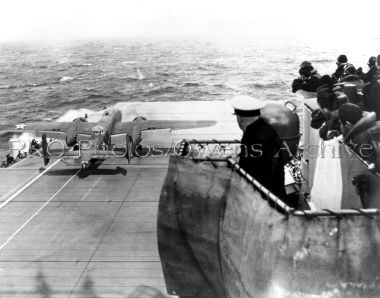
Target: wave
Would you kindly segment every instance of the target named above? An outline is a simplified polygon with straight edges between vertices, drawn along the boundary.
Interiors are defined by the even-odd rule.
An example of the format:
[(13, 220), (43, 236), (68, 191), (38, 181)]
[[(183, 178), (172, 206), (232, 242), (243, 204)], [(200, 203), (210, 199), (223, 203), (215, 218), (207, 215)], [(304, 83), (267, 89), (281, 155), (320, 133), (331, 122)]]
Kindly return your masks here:
[(208, 71), (207, 76), (217, 76), (221, 74), (218, 72), (209, 72)]
[(92, 96), (88, 96), (79, 94), (74, 97), (64, 99), (66, 100), (64, 101), (60, 100), (56, 100), (54, 104), (54, 108), (59, 109), (66, 107), (66, 110), (68, 107), (72, 108), (81, 107), (79, 106), (87, 105), (92, 108), (102, 107), (100, 108), (102, 108), (107, 105), (112, 104), (116, 101), (115, 100), (114, 98), (108, 95), (98, 96), (99, 95)]
[[(207, 90), (203, 90), (199, 89), (191, 93), (191, 96), (195, 98), (196, 98), (213, 95), (215, 95)], [(216, 95), (218, 95), (217, 93)]]
[[(1, 141), (8, 142), (10, 138), (11, 138), (14, 133), (13, 131), (11, 132), (4, 130), (1, 131), (0, 129), (0, 139)], [(20, 131), (21, 133), (21, 130)]]
[(169, 72), (171, 73), (165, 72), (156, 72), (155, 74), (159, 76), (165, 76), (165, 77), (175, 74), (173, 73)]
[(58, 81), (61, 82), (67, 82), (72, 81), (76, 78), (68, 76), (64, 76)]
[(29, 67), (32, 67), (30, 68), (41, 69), (46, 69), (50, 67), (47, 65), (33, 65)]
[(13, 85), (7, 85), (5, 86), (0, 86), (1, 91), (2, 90), (7, 89), (14, 89), (18, 87), (19, 86)]
[(49, 66), (45, 64), (39, 64), (38, 62), (34, 63), (24, 62), (20, 65), (24, 68), (41, 69), (45, 69), (49, 68)]
[(252, 83), (245, 85), (246, 87), (253, 88), (263, 89), (270, 88), (275, 88), (284, 87), (282, 86), (287, 85), (283, 82), (274, 82), (270, 83)]
[(168, 93), (172, 93), (176, 92), (176, 88), (171, 86), (165, 86), (167, 87), (162, 87), (148, 91), (146, 94), (151, 95), (160, 95)]
[(32, 83), (21, 86), (22, 87), (37, 87), (49, 85), (48, 84), (47, 82), (43, 82), (41, 83)]
[(123, 77), (122, 79), (128, 81), (139, 81), (139, 79), (135, 77), (129, 76), (125, 76), (127, 77)]
[(217, 88), (230, 90), (234, 90), (235, 89), (231, 87), (224, 84), (214, 84), (213, 86)]
[(226, 69), (228, 68), (228, 66), (222, 63), (218, 62), (213, 62), (215, 63), (209, 62), (211, 63), (207, 63), (207, 66), (210, 66), (215, 68)]
[(90, 67), (94, 65), (90, 63), (81, 63), (79, 64), (74, 64), (71, 66), (76, 67)]
[(83, 89), (85, 91), (94, 91), (97, 89), (93, 87), (88, 87)]
[(330, 63), (336, 61), (333, 59), (314, 59), (313, 58), (312, 63)]
[[(114, 90), (109, 94), (114, 95), (118, 95), (116, 96), (124, 95), (126, 94), (121, 91), (115, 90)], [(112, 96), (107, 96), (110, 97)]]
[(198, 87), (201, 85), (199, 83), (193, 82), (190, 82), (186, 83), (182, 86), (187, 87)]
[(79, 80), (83, 80), (83, 78), (79, 77), (78, 78), (74, 77), (65, 76), (61, 77), (58, 81), (58, 83), (65, 83)]
[(62, 94), (58, 93), (60, 92), (54, 91), (53, 92), (49, 92), (49, 94), (47, 94), (46, 99), (49, 101), (54, 101), (57, 103), (55, 104), (60, 104), (60, 100), (63, 99)]
[(122, 61), (121, 64), (124, 65), (131, 64), (135, 64), (136, 62), (137, 61), (127, 60), (126, 61)]
[(109, 98), (112, 96), (100, 94), (90, 94), (88, 95), (84, 98), (89, 99), (104, 98)]
[(48, 82), (43, 82), (41, 83), (30, 83), (22, 85), (12, 85), (0, 86), (0, 90), (13, 89), (20, 88), (24, 88), (37, 87), (44, 86), (48, 85)]

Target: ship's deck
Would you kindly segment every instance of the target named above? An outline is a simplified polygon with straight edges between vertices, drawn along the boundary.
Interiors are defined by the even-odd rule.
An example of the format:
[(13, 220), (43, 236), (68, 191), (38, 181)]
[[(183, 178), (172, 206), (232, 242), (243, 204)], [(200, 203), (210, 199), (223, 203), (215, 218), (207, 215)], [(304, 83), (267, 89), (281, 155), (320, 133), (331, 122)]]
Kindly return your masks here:
[[(156, 231), (156, 216), (161, 187), (167, 171), (168, 156), (133, 159), (130, 166), (125, 159), (107, 159), (95, 169), (79, 170), (79, 166), (71, 162), (66, 163), (59, 160), (53, 160), (45, 169), (41, 169), (42, 161), (39, 157), (26, 158), (7, 169), (0, 169), (0, 296), (44, 297), (93, 297), (97, 296), (118, 297), (157, 297), (162, 293), (166, 293), (165, 283), (158, 254)], [(217, 120), (216, 126), (203, 128), (159, 133), (153, 131), (144, 135), (144, 143), (161, 141), (164, 145), (183, 139), (235, 139), (240, 137), (240, 133), (228, 102), (182, 102), (170, 103), (157, 102), (153, 103), (118, 103), (126, 121), (131, 120), (137, 115), (145, 116), (149, 119), (184, 120)]]

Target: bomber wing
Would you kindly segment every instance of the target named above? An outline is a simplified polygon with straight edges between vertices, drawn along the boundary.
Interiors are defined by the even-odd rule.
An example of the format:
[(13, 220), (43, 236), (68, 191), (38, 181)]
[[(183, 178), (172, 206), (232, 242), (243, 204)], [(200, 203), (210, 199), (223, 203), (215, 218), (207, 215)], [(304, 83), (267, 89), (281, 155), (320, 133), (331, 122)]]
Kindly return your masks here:
[(47, 137), (52, 138), (61, 139), (65, 139), (65, 133), (69, 130), (72, 125), (72, 122), (39, 122), (41, 123), (31, 124), (26, 126), (26, 129), (22, 130), (19, 131), (22, 132), (33, 131), (39, 134), (46, 134)]
[(30, 124), (25, 126), (26, 128), (26, 130), (33, 130), (38, 132), (51, 131), (60, 131), (65, 132), (71, 127), (72, 123), (73, 122), (38, 122), (40, 123)]
[(92, 127), (97, 124), (87, 122), (43, 122), (39, 123), (28, 125), (24, 131), (35, 131), (39, 134), (46, 134), (47, 137), (51, 138), (62, 139), (66, 139), (66, 132), (70, 130), (74, 126), (76, 126), (76, 131), (79, 137), (81, 135), (89, 136), (90, 136), (92, 131)]

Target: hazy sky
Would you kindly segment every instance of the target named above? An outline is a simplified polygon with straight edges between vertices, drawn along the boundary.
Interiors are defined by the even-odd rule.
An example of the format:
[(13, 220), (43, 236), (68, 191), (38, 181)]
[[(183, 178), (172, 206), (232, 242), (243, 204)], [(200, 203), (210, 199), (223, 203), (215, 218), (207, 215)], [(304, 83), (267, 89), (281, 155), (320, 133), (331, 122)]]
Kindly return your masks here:
[(351, 36), (354, 40), (359, 36), (380, 37), (380, 25), (379, 21), (380, 1), (364, 0), (360, 1), (322, 0), (313, 1), (301, 0), (234, 0), (230, 1), (220, 0), (78, 0), (0, 0), (0, 41), (17, 40), (59, 40), (103, 38), (126, 38), (135, 37), (178, 38), (197, 37), (205, 39), (219, 39), (236, 37), (253, 38), (257, 36), (281, 37), (286, 36), (301, 36), (308, 38), (343, 36)]

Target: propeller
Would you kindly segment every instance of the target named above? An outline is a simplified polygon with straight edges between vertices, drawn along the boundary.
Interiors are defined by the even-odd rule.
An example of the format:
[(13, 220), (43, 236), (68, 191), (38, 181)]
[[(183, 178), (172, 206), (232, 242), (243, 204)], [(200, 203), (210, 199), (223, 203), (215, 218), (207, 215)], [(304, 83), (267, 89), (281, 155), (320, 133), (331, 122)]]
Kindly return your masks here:
[(126, 153), (126, 157), (128, 161), (128, 164), (130, 164), (132, 158), (133, 142), (130, 136), (128, 135), (127, 134), (126, 143), (126, 148), (127, 152)]
[(44, 161), (44, 164), (45, 166), (49, 163), (50, 159), (49, 159), (47, 150), (48, 144), (47, 140), (46, 133), (43, 133), (41, 138), (42, 140), (42, 153)]

